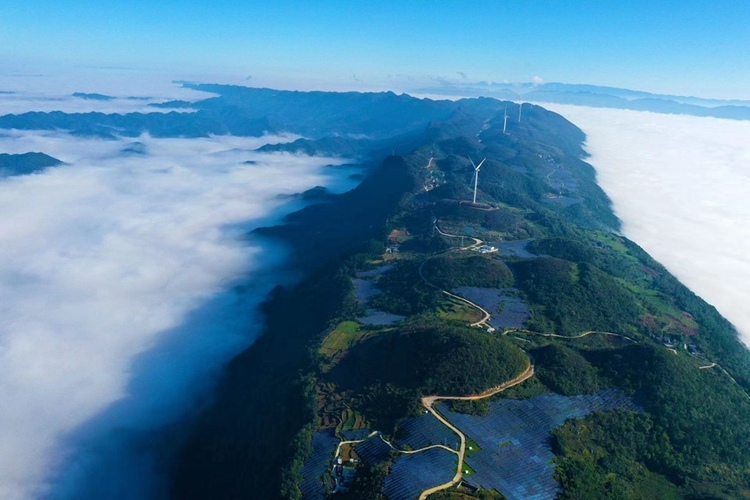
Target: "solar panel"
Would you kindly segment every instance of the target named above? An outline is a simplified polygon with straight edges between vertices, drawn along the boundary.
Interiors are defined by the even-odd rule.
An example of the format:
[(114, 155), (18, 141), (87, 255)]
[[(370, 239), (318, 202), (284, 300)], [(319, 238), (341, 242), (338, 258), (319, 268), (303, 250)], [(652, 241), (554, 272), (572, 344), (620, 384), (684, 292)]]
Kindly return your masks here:
[(421, 452), (412, 454), (401, 454), (395, 459), (390, 472), (386, 479), (383, 491), (390, 500), (411, 500), (417, 498), (421, 492), (427, 489), (450, 481), (454, 476), (457, 465), (457, 455), (446, 450), (438, 448), (435, 448)]
[(369, 429), (359, 429), (355, 430), (347, 430), (341, 431), (341, 435), (343, 436), (344, 440), (354, 441), (367, 438), (366, 437), (373, 432)]
[(303, 480), (300, 486), (304, 499), (309, 499), (314, 500), (326, 498), (326, 492), (320, 478), (332, 465), (331, 461), (339, 441), (336, 437), (333, 429), (325, 429), (314, 434), (312, 441), (312, 451), (305, 461), (302, 467), (301, 472)]
[(391, 449), (378, 434), (360, 443), (356, 444), (354, 448), (357, 454), (363, 460), (369, 464), (376, 464), (388, 458), (391, 451)]
[(460, 445), (460, 437), (442, 423), (432, 413), (427, 413), (419, 416), (405, 419), (398, 423), (394, 444), (401, 449), (408, 447), (414, 450), (424, 448), (431, 445), (440, 444), (450, 447), (457, 450)]
[(559, 487), (553, 476), (554, 469), (551, 462), (554, 457), (548, 443), (551, 430), (571, 418), (581, 418), (595, 411), (603, 411), (619, 408), (637, 411), (643, 411), (633, 400), (617, 390), (607, 390), (596, 394), (569, 397), (547, 393), (528, 400), (505, 400), (490, 403), (489, 414), (480, 417), (451, 412), (444, 402), (438, 406), (439, 411), (452, 423), (478, 444), (481, 449), (466, 459), (466, 463), (476, 472), (470, 479), (473, 484), (489, 489), (496, 489), (510, 500), (536, 498), (542, 500), (556, 498)]
[(521, 328), (530, 316), (530, 309), (517, 295), (520, 290), (513, 288), (504, 288), (500, 289), (492, 288), (468, 287), (460, 287), (452, 290), (452, 292), (473, 302), (479, 305), (488, 311), (492, 316), (489, 322), (495, 329), (514, 328)]

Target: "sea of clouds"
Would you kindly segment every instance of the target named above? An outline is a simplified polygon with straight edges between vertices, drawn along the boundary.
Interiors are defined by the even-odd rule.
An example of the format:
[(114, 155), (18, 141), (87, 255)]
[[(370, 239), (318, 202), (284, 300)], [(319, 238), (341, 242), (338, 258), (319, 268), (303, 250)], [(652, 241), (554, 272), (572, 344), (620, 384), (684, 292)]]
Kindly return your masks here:
[(265, 143), (291, 140), (295, 137), (172, 139), (139, 138), (147, 154), (122, 154), (133, 140), (102, 140), (49, 132), (0, 131), (0, 153), (42, 151), (66, 163), (33, 175), (0, 178), (0, 468), (0, 498), (12, 500), (34, 498), (144, 498), (164, 495), (163, 485), (153, 481), (160, 447), (155, 430), (178, 420), (204, 396), (222, 365), (260, 334), (257, 306), (272, 286), (285, 279), (281, 269), (285, 249), (247, 236), (252, 228), (271, 223), (302, 204), (290, 195), (321, 185), (338, 192), (354, 187), (351, 167), (341, 166), (343, 160), (251, 151)]
[(541, 104), (546, 108), (556, 111), (581, 128), (587, 135), (585, 149), (592, 155), (588, 160), (596, 169), (599, 183), (613, 201), (615, 212), (623, 222), (623, 233), (646, 250), (687, 286), (718, 310), (736, 326), (744, 342), (750, 344), (750, 203), (750, 121), (742, 121), (552, 104)]

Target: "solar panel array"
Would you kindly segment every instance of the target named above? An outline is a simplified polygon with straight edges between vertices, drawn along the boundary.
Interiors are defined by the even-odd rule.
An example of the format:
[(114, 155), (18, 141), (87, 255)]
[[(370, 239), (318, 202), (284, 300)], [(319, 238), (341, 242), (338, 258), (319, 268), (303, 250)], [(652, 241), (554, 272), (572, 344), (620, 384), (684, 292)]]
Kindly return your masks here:
[(353, 441), (358, 440), (365, 439), (372, 431), (369, 429), (359, 429), (355, 430), (351, 429), (349, 430), (345, 430), (341, 431), (341, 434), (345, 440)]
[(524, 240), (519, 240), (504, 242), (489, 243), (492, 245), (497, 247), (502, 256), (510, 256), (520, 258), (534, 258), (538, 256), (528, 251), (527, 247), (530, 242), (534, 240), (531, 239)]
[(530, 316), (530, 309), (527, 304), (523, 302), (520, 298), (505, 295), (502, 298), (501, 304), (495, 312), (493, 312), (489, 324), (497, 329), (514, 328), (522, 328)]
[(376, 464), (388, 458), (391, 451), (390, 447), (378, 434), (362, 442), (355, 445), (354, 449), (361, 459), (370, 464)]
[(333, 429), (325, 429), (314, 434), (312, 441), (312, 451), (305, 461), (301, 470), (303, 478), (300, 488), (304, 499), (317, 500), (326, 498), (326, 492), (320, 478), (332, 465), (332, 459), (339, 441), (336, 437)]
[(408, 446), (412, 449), (420, 449), (431, 445), (440, 444), (459, 450), (460, 442), (460, 437), (442, 423), (431, 413), (427, 413), (419, 416), (405, 419), (399, 422), (394, 443), (398, 447), (402, 449)]
[(417, 498), (421, 492), (427, 489), (450, 481), (454, 476), (457, 466), (457, 455), (446, 450), (438, 448), (434, 448), (422, 452), (411, 454), (401, 454), (396, 458), (386, 479), (383, 491), (390, 500), (411, 500)]
[(530, 308), (516, 295), (519, 291), (514, 288), (505, 288), (499, 289), (493, 288), (471, 287), (460, 287), (452, 290), (452, 292), (473, 302), (479, 305), (488, 311), (492, 316), (489, 322), (495, 329), (514, 328), (521, 328), (530, 315)]
[(507, 400), (490, 403), (490, 411), (486, 416), (480, 417), (450, 412), (444, 403), (439, 406), (439, 411), (452, 423), (477, 442), (481, 449), (466, 459), (466, 463), (477, 472), (466, 479), (472, 484), (489, 489), (496, 489), (510, 500), (521, 499), (539, 500), (554, 499), (558, 492), (559, 487), (553, 476), (552, 460), (554, 456), (548, 444), (551, 430), (571, 418), (581, 418), (595, 411), (602, 411), (619, 408), (634, 411), (643, 411), (638, 405), (618, 390), (607, 390), (596, 394), (568, 397), (555, 394), (543, 394), (529, 400)]

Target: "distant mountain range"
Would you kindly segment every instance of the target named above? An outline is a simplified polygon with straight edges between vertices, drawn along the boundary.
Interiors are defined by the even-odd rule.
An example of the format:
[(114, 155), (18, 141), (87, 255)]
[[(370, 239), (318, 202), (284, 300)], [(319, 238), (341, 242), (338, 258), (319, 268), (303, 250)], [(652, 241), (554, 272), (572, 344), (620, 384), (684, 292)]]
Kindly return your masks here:
[(413, 93), (450, 96), (475, 97), (482, 96), (508, 100), (541, 103), (554, 103), (584, 106), (636, 110), (667, 114), (679, 114), (740, 120), (750, 120), (750, 101), (707, 99), (690, 96), (681, 96), (644, 92), (612, 87), (578, 84), (550, 83), (541, 84), (521, 83), (478, 82), (465, 84), (447, 84), (437, 87), (416, 89)]

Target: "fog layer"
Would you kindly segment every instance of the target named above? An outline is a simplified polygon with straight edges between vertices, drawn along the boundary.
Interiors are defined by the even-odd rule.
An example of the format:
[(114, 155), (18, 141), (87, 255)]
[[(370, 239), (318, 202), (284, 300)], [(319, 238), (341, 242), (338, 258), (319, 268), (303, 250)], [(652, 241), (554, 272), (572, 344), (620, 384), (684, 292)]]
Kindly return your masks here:
[(258, 334), (259, 324), (253, 317), (257, 305), (277, 277), (271, 273), (284, 252), (248, 238), (246, 231), (295, 206), (283, 194), (297, 193), (318, 185), (352, 187), (347, 174), (328, 164), (340, 162), (325, 158), (249, 152), (270, 138), (139, 139), (139, 154), (121, 153), (132, 142), (83, 139), (57, 133), (0, 131), (0, 152), (42, 151), (67, 163), (38, 174), (0, 179), (0, 446), (0, 499), (47, 497), (78, 498), (91, 496), (93, 483), (112, 486), (118, 478), (131, 483), (130, 497), (142, 497), (136, 483), (153, 472), (143, 456), (135, 460), (122, 454), (134, 453), (133, 435), (166, 424), (190, 407), (201, 383)]
[(616, 214), (623, 220), (623, 233), (643, 247), (692, 290), (714, 306), (737, 327), (745, 343), (750, 343), (750, 246), (750, 122), (619, 110), (543, 104), (548, 108), (561, 114), (577, 125), (587, 134), (586, 149), (592, 156), (588, 161), (596, 168), (600, 185), (613, 200)]

